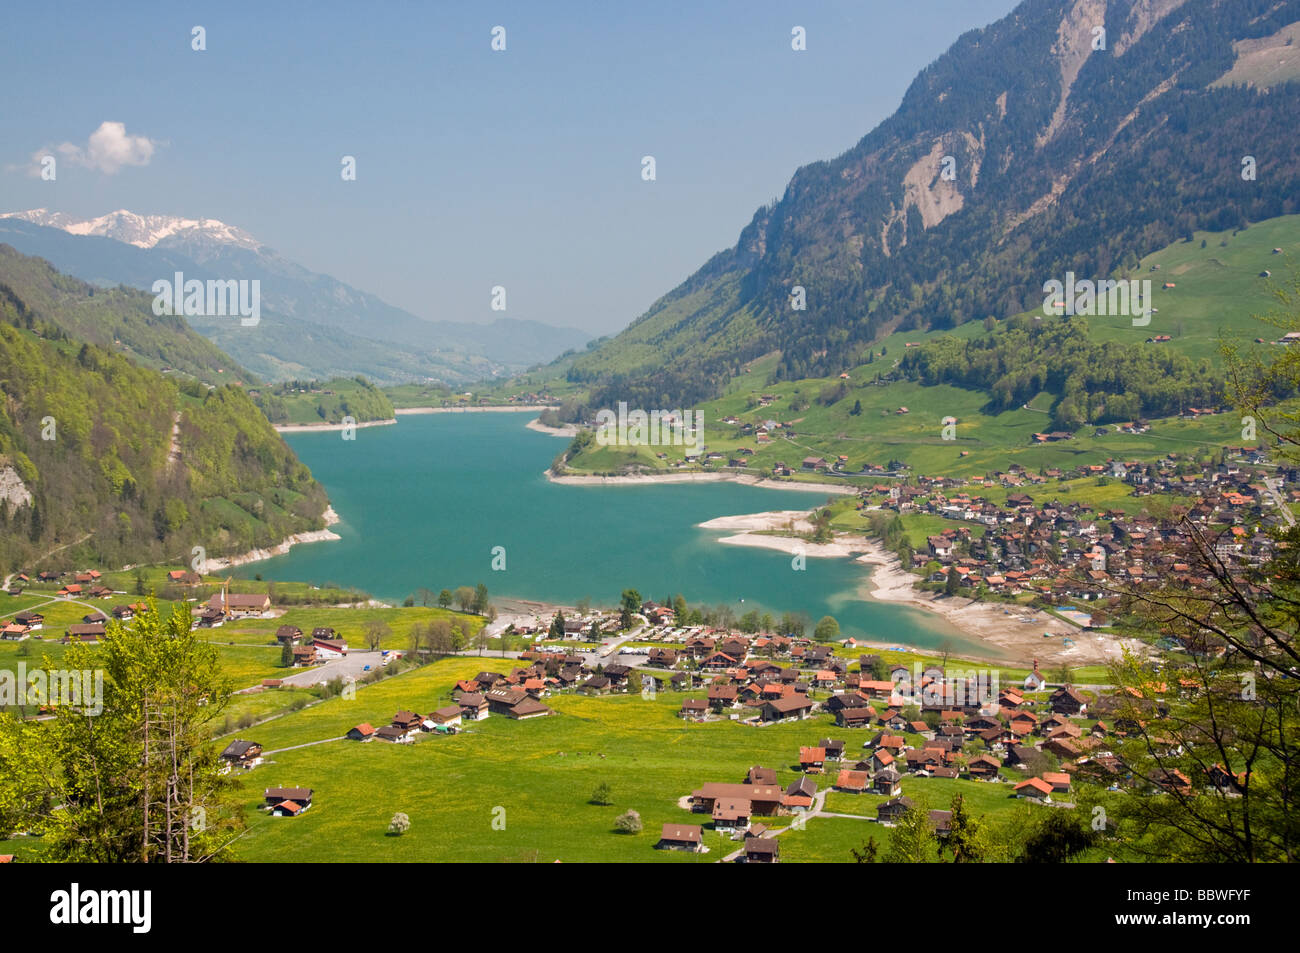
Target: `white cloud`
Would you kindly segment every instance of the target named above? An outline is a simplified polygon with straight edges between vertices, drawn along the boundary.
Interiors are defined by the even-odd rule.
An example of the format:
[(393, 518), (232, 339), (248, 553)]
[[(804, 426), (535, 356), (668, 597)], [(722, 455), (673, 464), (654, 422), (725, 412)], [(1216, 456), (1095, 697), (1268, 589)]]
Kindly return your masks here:
[(34, 154), (33, 159), (38, 165), (42, 156), (55, 152), (64, 162), (100, 171), (107, 175), (115, 174), (126, 166), (148, 166), (157, 145), (156, 141), (143, 136), (128, 135), (123, 122), (104, 121), (90, 136), (84, 146), (66, 142)]

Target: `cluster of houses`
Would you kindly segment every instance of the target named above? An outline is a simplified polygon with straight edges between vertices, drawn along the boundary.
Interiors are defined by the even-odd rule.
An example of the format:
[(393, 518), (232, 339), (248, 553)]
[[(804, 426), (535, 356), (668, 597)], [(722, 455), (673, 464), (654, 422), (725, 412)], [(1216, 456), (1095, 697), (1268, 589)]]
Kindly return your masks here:
[[(390, 723), (376, 728), (371, 723), (361, 723), (349, 730), (346, 736), (349, 740), (368, 742), (376, 739), (392, 743), (410, 743), (422, 733), (455, 734), (464, 720), (477, 720), (481, 713), (458, 703), (439, 708), (424, 715), (408, 710), (401, 710), (396, 713)], [(481, 716), (486, 717), (486, 709)]]
[[(983, 525), (982, 535), (967, 525), (956, 525), (928, 537), (925, 548), (913, 554), (913, 570), (931, 569), (927, 581), (946, 583), (949, 573), (957, 573), (959, 587), (1012, 596), (1027, 592), (1049, 601), (1108, 599), (1119, 584), (1138, 584), (1178, 578), (1191, 584), (1200, 582), (1184, 559), (1190, 531), (1182, 522), (1040, 497), (1018, 490), (1007, 494), (1004, 502), (995, 503), (978, 493), (980, 486), (1017, 487), (1045, 483), (1047, 478), (1016, 467), (987, 481), (964, 483), (943, 478), (920, 477), (913, 486), (876, 486), (864, 491), (863, 507), (874, 502), (886, 509), (939, 516), (960, 523)], [(1255, 566), (1271, 556), (1273, 541), (1265, 529), (1279, 518), (1262, 470), (1229, 462), (1186, 474), (1148, 464), (1114, 463), (1097, 473), (1131, 483), (1135, 494), (1163, 492), (1191, 498), (1186, 508), (1188, 518), (1214, 535), (1216, 552), (1228, 562)], [(1290, 489), (1284, 499), (1300, 502), (1300, 492)], [(1284, 485), (1300, 474), (1280, 471)]]
[(286, 624), (279, 627), (275, 635), (276, 641), (282, 646), (289, 646), (291, 650), (293, 667), (306, 667), (332, 659), (344, 657), (348, 654), (348, 645), (332, 627), (315, 627), (310, 636), (305, 638), (301, 627)]
[[(138, 613), (148, 608), (143, 602), (115, 605), (109, 615), (97, 610), (85, 614), (80, 622), (68, 625), (60, 641), (65, 644), (76, 643), (96, 644), (101, 640), (110, 617), (122, 622), (130, 621)], [(44, 628), (46, 619), (44, 614), (36, 610), (24, 610), (15, 614), (14, 618), (0, 626), (0, 639), (8, 641), (23, 641)]]

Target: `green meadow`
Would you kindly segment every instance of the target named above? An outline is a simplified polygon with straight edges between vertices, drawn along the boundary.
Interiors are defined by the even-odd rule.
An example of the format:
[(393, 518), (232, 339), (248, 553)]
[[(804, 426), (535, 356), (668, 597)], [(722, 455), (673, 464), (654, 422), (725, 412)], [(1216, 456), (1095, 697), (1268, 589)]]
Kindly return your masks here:
[[(684, 694), (664, 693), (649, 701), (637, 695), (593, 697), (566, 695), (545, 699), (557, 714), (520, 723), (495, 715), (453, 736), (423, 735), (412, 745), (337, 740), (360, 721), (386, 725), (400, 708), (426, 711), (449, 703), (453, 682), (484, 669), (503, 669), (489, 660), (455, 657), (358, 690), (354, 699), (336, 698), (284, 716), (243, 733), (266, 747), (266, 762), (241, 778), (250, 830), (236, 843), (237, 858), (248, 861), (594, 861), (705, 862), (718, 860), (739, 845), (712, 830), (706, 818), (679, 807), (678, 800), (708, 781), (741, 782), (752, 765), (775, 768), (782, 787), (797, 779), (797, 750), (826, 736), (846, 739), (848, 756), (856, 756), (872, 731), (837, 729), (829, 716), (759, 728), (728, 722), (687, 724), (675, 716)], [(784, 860), (851, 861), (850, 851), (868, 835), (888, 836), (875, 822), (817, 818), (781, 836)], [(1004, 785), (907, 779), (904, 793), (924, 789), (935, 807), (946, 807), (951, 794), (961, 790), (977, 813), (1000, 814), (1019, 805)], [(313, 807), (298, 818), (273, 818), (258, 809), (265, 787), (304, 786), (314, 789)], [(710, 852), (702, 855), (653, 850), (662, 823), (703, 823)], [(874, 817), (877, 795), (833, 795), (834, 808)], [(614, 819), (629, 807), (640, 812), (645, 830), (635, 836), (615, 832)], [(412, 819), (409, 832), (399, 838), (386, 835), (389, 819), (400, 810)], [(611, 805), (588, 803), (601, 783), (611, 786)], [(822, 788), (833, 783), (837, 767), (817, 779)], [(787, 826), (791, 817), (773, 818), (773, 826)]]

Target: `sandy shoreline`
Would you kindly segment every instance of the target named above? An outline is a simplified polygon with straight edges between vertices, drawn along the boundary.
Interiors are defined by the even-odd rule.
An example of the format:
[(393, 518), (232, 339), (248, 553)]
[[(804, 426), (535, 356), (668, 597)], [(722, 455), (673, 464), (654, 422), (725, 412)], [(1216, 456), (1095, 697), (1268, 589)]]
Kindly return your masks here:
[[(313, 424), (273, 425), (275, 430), (280, 433), (319, 432), (343, 431), (349, 426), (341, 423), (337, 424)], [(371, 427), (393, 425), (397, 423), (395, 418), (361, 422), (351, 425), (356, 429)]]
[[(207, 559), (202, 572), (207, 573), (217, 572), (238, 566), (286, 554), (293, 545), (340, 539), (338, 534), (328, 529), (324, 529), (291, 535), (268, 549), (254, 549), (236, 556)], [(322, 514), (328, 527), (340, 522), (340, 518), (331, 505)]]
[(434, 407), (395, 408), (394, 412), (397, 416), (448, 413), (522, 412), (539, 412), (549, 409), (555, 409), (553, 405), (505, 405), (501, 406)]
[(554, 436), (571, 438), (577, 434), (579, 429), (576, 424), (564, 424), (558, 427), (551, 427), (541, 423), (539, 419), (534, 419), (526, 424), (526, 428), (539, 432)]
[(556, 476), (548, 469), (543, 473), (549, 481), (558, 484), (589, 486), (604, 486), (666, 484), (704, 482), (731, 482), (771, 489), (793, 490), (803, 492), (819, 492), (831, 495), (850, 495), (858, 492), (858, 488), (826, 484), (815, 484), (781, 481), (745, 474), (693, 472), (686, 473), (646, 474), (613, 477), (588, 475), (574, 475)]

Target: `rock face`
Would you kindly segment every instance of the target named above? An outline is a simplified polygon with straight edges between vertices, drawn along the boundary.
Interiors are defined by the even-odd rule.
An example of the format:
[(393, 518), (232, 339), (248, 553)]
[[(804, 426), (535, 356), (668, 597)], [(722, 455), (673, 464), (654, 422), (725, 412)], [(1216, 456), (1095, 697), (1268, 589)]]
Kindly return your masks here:
[(25, 505), (30, 505), (32, 497), (16, 470), (10, 465), (0, 467), (0, 501), (7, 505), (11, 511)]
[[(895, 330), (941, 330), (990, 315), (1009, 316), (1037, 307), (1045, 279), (1066, 271), (1103, 277), (1199, 228), (1218, 230), (1297, 211), (1300, 191), (1300, 137), (1276, 135), (1300, 118), (1300, 83), (1275, 83), (1291, 66), (1254, 67), (1252, 55), (1287, 57), (1300, 0), (1027, 0), (1004, 19), (963, 36), (912, 82), (898, 110), (842, 155), (796, 170), (781, 199), (758, 210), (732, 249), (719, 253), (619, 335), (573, 360), (568, 377), (592, 386), (593, 407), (624, 399), (645, 406), (686, 405), (716, 396), (748, 361), (779, 351), (778, 379), (828, 376), (855, 365), (868, 344)], [(1268, 188), (1256, 187), (1236, 175), (1247, 142), (1268, 142)], [(794, 287), (803, 288), (804, 309), (791, 304)], [(1274, 82), (1266, 96), (1244, 84)], [(1226, 74), (1242, 85), (1215, 85)]]

